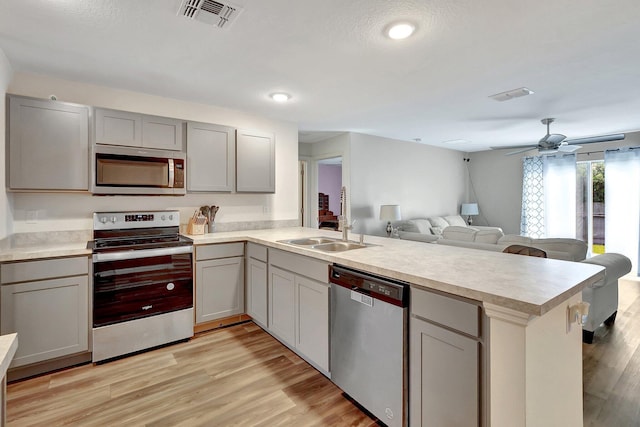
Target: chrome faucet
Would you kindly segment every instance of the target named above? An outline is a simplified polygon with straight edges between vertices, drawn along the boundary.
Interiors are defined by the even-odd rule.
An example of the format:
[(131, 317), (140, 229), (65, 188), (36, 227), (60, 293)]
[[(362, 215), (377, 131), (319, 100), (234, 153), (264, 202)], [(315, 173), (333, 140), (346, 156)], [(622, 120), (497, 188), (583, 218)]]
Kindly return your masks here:
[(346, 203), (347, 198), (346, 195), (346, 188), (344, 185), (341, 189), (340, 199), (341, 203), (340, 225), (342, 230), (342, 241), (348, 241), (348, 231), (353, 228), (353, 224), (351, 224), (347, 218), (346, 213), (347, 208)]

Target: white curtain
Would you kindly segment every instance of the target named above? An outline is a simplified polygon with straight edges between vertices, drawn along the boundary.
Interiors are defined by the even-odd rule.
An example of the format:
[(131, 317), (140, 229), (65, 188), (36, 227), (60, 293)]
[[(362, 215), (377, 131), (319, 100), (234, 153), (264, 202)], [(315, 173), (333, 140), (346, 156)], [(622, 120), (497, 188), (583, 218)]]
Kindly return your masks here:
[(545, 237), (559, 237), (576, 238), (576, 154), (545, 156), (543, 170), (545, 218)]
[(633, 271), (637, 273), (640, 233), (640, 151), (628, 149), (605, 151), (605, 240), (606, 252), (615, 252), (623, 254), (631, 259), (633, 266)]

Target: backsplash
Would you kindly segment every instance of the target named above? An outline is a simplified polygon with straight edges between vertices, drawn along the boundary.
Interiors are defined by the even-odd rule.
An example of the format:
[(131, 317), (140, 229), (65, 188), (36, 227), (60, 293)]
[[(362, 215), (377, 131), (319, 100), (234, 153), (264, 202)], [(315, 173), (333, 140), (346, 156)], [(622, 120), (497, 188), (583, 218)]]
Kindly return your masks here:
[[(31, 246), (40, 244), (45, 245), (55, 244), (74, 243), (93, 240), (93, 229), (86, 229), (84, 230), (56, 231), (46, 231), (22, 232), (16, 233), (0, 241), (0, 246), (21, 247)], [(216, 223), (216, 232), (238, 231), (249, 230), (281, 228), (299, 226), (299, 222), (296, 218), (292, 220), (276, 220), (254, 221), (248, 221), (224, 223)], [(181, 224), (180, 229), (181, 233), (186, 233), (187, 224)]]

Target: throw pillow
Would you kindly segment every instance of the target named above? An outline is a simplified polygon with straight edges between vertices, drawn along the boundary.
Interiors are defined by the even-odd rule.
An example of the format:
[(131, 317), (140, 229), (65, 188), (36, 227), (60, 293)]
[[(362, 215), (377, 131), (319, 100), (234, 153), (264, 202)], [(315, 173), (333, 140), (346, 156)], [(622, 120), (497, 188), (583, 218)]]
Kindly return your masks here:
[(431, 227), (435, 235), (442, 235), (442, 231), (447, 227), (450, 225), (441, 217), (430, 217), (428, 219), (431, 224)]
[(445, 216), (443, 220), (447, 221), (450, 226), (458, 226), (465, 227), (467, 226), (467, 222), (459, 215), (455, 215), (451, 216)]

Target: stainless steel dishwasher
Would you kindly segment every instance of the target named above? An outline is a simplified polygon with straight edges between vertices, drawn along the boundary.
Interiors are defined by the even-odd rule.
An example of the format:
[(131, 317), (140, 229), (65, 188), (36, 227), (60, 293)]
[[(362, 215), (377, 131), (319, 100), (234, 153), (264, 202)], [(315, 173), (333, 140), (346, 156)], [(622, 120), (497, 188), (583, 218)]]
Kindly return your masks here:
[(331, 340), (330, 361), (332, 381), (348, 395), (384, 423), (391, 427), (408, 425), (408, 321), (409, 287), (408, 283), (394, 280), (333, 264), (330, 268), (331, 296)]

